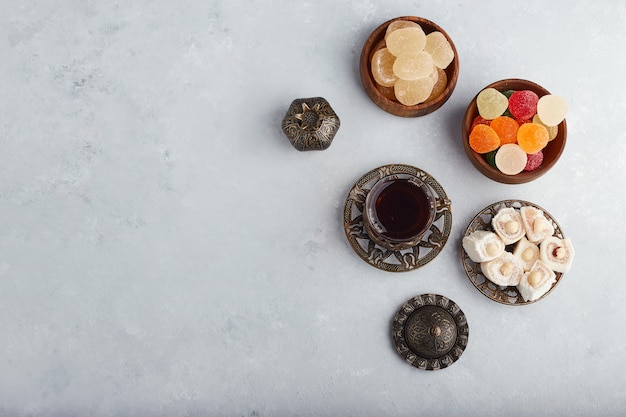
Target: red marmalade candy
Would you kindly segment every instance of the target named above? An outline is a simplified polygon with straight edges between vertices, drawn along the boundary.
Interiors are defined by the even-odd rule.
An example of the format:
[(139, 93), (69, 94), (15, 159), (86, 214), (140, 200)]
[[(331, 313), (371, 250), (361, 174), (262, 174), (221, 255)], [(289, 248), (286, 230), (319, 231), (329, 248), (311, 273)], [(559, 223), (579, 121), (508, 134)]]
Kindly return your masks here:
[(537, 94), (529, 90), (521, 90), (513, 92), (508, 101), (508, 109), (515, 119), (520, 120), (531, 119), (537, 112), (537, 105), (539, 98)]
[(470, 128), (470, 132), (472, 131), (474, 127), (478, 124), (481, 124), (490, 125), (491, 121), (486, 119), (485, 119), (479, 115), (475, 117), (472, 123)]
[(527, 163), (524, 169), (524, 171), (532, 171), (538, 168), (541, 164), (543, 160), (543, 153), (544, 152), (540, 151), (539, 152), (532, 154), (528, 154), (527, 157)]

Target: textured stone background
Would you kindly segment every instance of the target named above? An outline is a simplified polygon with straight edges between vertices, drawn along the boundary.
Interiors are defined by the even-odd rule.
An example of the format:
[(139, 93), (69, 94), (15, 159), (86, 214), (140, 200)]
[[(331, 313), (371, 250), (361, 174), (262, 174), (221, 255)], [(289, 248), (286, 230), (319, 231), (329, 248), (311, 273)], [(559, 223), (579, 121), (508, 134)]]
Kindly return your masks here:
[[(271, 2), (267, 1), (3, 1), (0, 18), (0, 416), (86, 415), (103, 416), (281, 416), (622, 415), (626, 410), (625, 256), (626, 114), (625, 3), (603, 0), (589, 4), (566, 2), (356, 1)], [(425, 268), (403, 274), (384, 273), (364, 263), (348, 246), (340, 220), (347, 191), (362, 174), (377, 166), (395, 162), (411, 164), (428, 171), (443, 185), (453, 202), (454, 226), (445, 250)], [(506, 198), (532, 200), (556, 217), (578, 252), (572, 269), (548, 298), (527, 307), (504, 307), (482, 296), (465, 277), (460, 260), (460, 239), (468, 222), (482, 207)], [(460, 137), (462, 115), (468, 102), (485, 84), (511, 77), (531, 79), (570, 101), (568, 146), (556, 167), (538, 181), (518, 186), (498, 184), (480, 175), (465, 157)], [(385, 113), (369, 100), (360, 84), (357, 65), (361, 47), (371, 31), (385, 20), (402, 15), (422, 16), (440, 24), (455, 41), (462, 69), (452, 99), (434, 114), (405, 120)], [(425, 291), (443, 294), (457, 302), (469, 317), (470, 343), (461, 360), (439, 373), (419, 371), (404, 363), (391, 345), (390, 322), (397, 308), (406, 300)], [(295, 152), (280, 130), (280, 120), (295, 97), (325, 96), (341, 118), (341, 127), (330, 149), (315, 153)]]

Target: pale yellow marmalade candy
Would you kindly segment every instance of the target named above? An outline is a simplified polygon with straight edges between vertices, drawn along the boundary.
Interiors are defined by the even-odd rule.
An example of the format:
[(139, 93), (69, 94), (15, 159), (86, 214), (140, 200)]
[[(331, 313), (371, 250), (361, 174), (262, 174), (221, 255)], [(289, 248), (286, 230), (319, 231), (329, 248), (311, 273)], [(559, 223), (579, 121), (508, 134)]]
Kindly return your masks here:
[(428, 76), (428, 77), (432, 79), (434, 85), (435, 84), (436, 84), (438, 80), (439, 76), (438, 68), (437, 67), (433, 65), (432, 69)]
[(433, 64), (431, 56), (427, 53), (423, 51), (415, 53), (403, 53), (397, 56), (395, 61), (393, 64), (393, 74), (400, 79), (413, 81), (422, 78), (428, 77), (431, 73), (433, 68)]
[(399, 79), (394, 86), (394, 90), (396, 98), (403, 105), (411, 106), (419, 104), (425, 101), (430, 96), (433, 87), (433, 83), (431, 79), (427, 77), (412, 81)]
[(437, 70), (437, 76), (438, 74), (437, 80), (434, 85), (430, 97), (426, 100), (428, 101), (435, 98), (439, 96), (443, 93), (447, 86), (447, 75), (445, 71), (437, 67), (435, 67)]
[(412, 21), (406, 20), (395, 20), (388, 25), (385, 35), (385, 39), (386, 41), (388, 35), (392, 32), (398, 29), (409, 27), (420, 27), (418, 23)]
[(563, 97), (552, 95), (543, 95), (539, 100), (537, 104), (537, 114), (546, 126), (556, 126), (564, 120), (569, 108), (567, 101)]
[(493, 88), (486, 88), (477, 95), (476, 102), (479, 114), (485, 119), (490, 120), (502, 115), (508, 109), (508, 99), (504, 94)]
[(393, 86), (397, 79), (393, 72), (393, 65), (396, 59), (388, 50), (387, 48), (383, 48), (376, 51), (372, 56), (371, 67), (372, 75), (376, 82), (377, 83), (382, 86), (389, 87)]
[(435, 31), (426, 35), (426, 43), (423, 49), (432, 56), (434, 64), (439, 68), (444, 69), (451, 63), (454, 58), (454, 52), (446, 37), (441, 32)]
[(532, 119), (532, 123), (536, 123), (544, 126), (548, 132), (549, 137), (549, 141), (555, 139), (558, 134), (559, 129), (558, 125), (554, 126), (549, 126), (542, 122), (538, 115), (536, 114), (535, 114)]
[(396, 57), (403, 53), (411, 52), (412, 53), (423, 51), (426, 41), (426, 36), (421, 27), (417, 26), (415, 27), (407, 27), (395, 30), (386, 36), (386, 45), (390, 52)]

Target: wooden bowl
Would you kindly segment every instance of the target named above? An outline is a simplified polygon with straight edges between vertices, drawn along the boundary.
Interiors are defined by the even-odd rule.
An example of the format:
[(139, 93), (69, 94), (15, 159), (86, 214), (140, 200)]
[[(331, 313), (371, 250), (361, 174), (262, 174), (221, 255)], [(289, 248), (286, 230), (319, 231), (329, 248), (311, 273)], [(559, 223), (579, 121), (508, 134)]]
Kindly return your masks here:
[[(440, 108), (450, 97), (457, 83), (459, 68), (458, 54), (453, 42), (446, 32), (436, 24), (426, 19), (412, 16), (405, 16), (392, 19), (382, 24), (372, 32), (364, 44), (360, 58), (360, 75), (362, 83), (367, 94), (374, 103), (387, 112), (402, 117), (414, 117), (426, 115)], [(419, 24), (426, 34), (436, 31), (441, 32), (449, 42), (454, 52), (454, 58), (445, 70), (448, 81), (446, 88), (438, 97), (413, 106), (406, 106), (395, 100), (385, 97), (379, 90), (371, 72), (371, 64), (372, 56), (376, 51), (384, 46), (384, 38), (388, 25), (397, 20), (408, 20)]]
[[(540, 167), (532, 171), (524, 171), (515, 175), (510, 175), (504, 174), (497, 169), (488, 164), (484, 156), (473, 151), (469, 145), (469, 136), (472, 123), (478, 113), (476, 101), (477, 94), (470, 103), (465, 113), (462, 126), (462, 137), (465, 150), (468, 157), (472, 163), (482, 174), (495, 181), (507, 184), (520, 184), (532, 181), (540, 177), (550, 170), (556, 163), (560, 157), (565, 147), (567, 132), (567, 128), (565, 119), (559, 125), (559, 130), (555, 139), (551, 140), (543, 150), (544, 159)], [(540, 97), (550, 94), (548, 90), (533, 82), (521, 79), (505, 79), (493, 83), (483, 88), (494, 88), (499, 91), (514, 90), (529, 90), (534, 92)]]

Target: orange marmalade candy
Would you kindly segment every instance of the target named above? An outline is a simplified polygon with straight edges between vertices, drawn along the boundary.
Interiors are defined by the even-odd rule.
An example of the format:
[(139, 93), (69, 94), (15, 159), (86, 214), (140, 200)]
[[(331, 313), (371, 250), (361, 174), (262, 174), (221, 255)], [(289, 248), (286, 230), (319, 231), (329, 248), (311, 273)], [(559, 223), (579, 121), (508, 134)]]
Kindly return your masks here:
[(505, 116), (499, 116), (492, 120), (490, 124), (491, 128), (497, 133), (500, 139), (500, 144), (517, 143), (517, 134), (519, 127), (518, 123), (513, 119), (509, 117)]
[(469, 136), (469, 144), (472, 150), (480, 154), (488, 153), (496, 149), (500, 146), (500, 139), (497, 133), (489, 125), (481, 124), (477, 124), (472, 130)]
[(545, 126), (549, 134), (549, 139), (550, 141), (556, 138), (557, 134), (558, 136), (559, 129), (558, 125), (556, 126), (548, 126), (544, 123), (540, 119), (538, 114), (537, 114), (533, 116), (532, 122), (544, 125)]
[(528, 154), (533, 154), (538, 152), (546, 146), (549, 140), (549, 135), (547, 130), (544, 126), (537, 123), (524, 123), (518, 128), (517, 141), (520, 147)]

